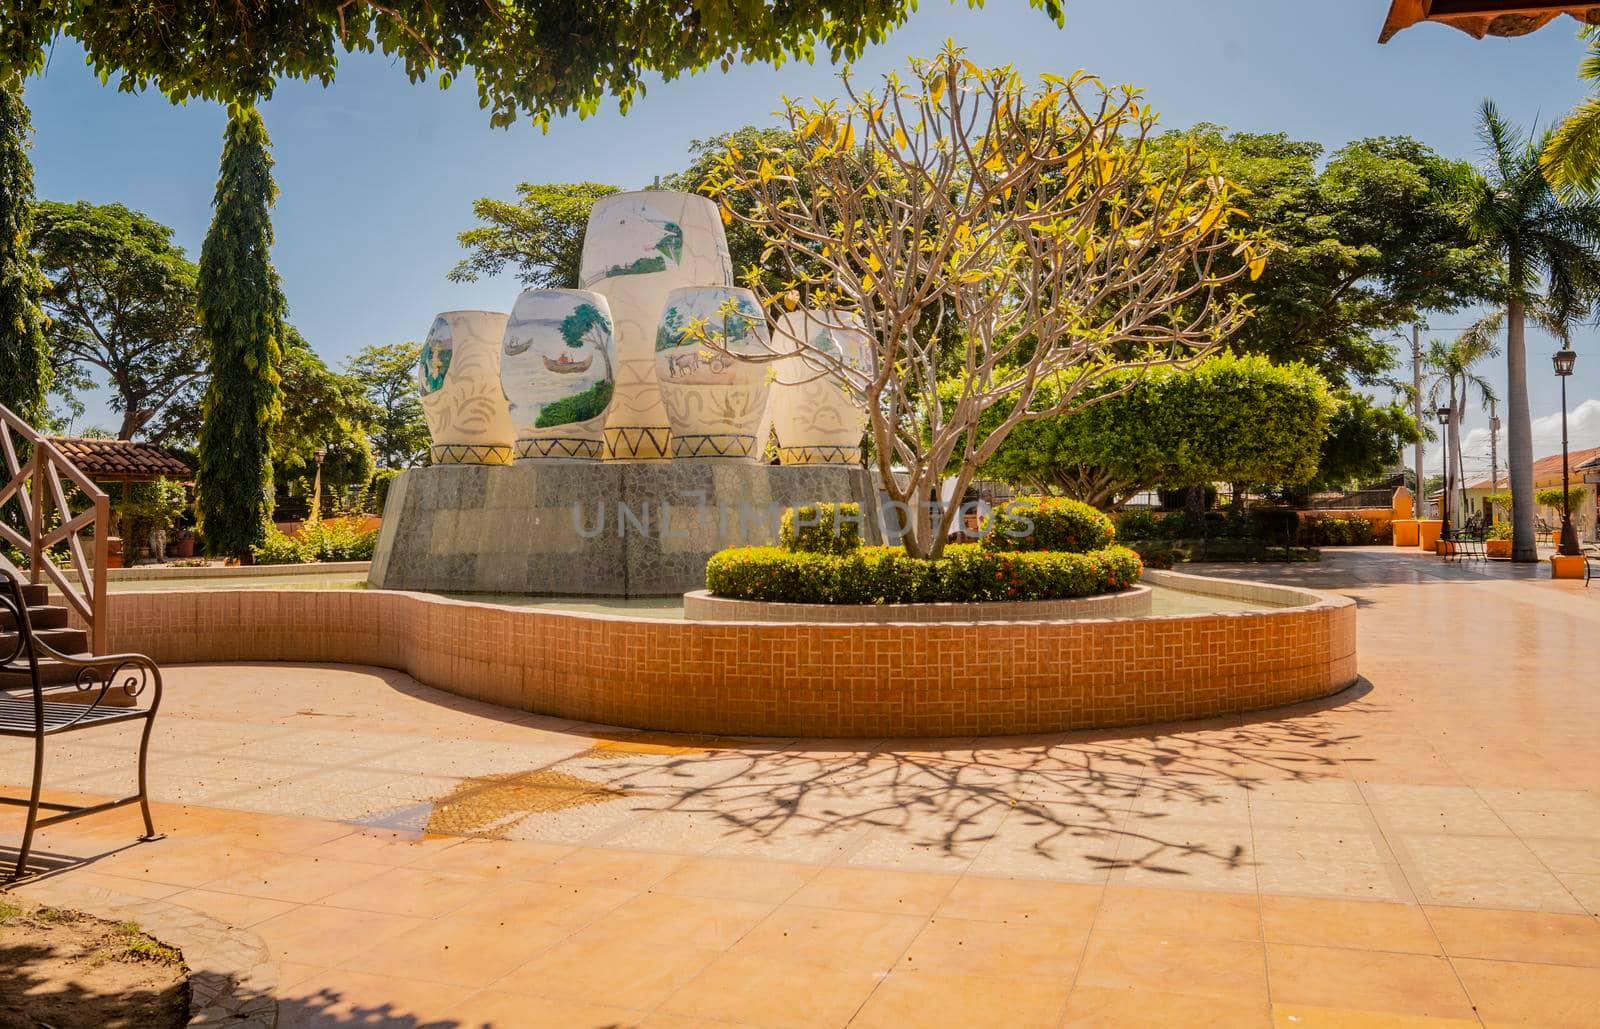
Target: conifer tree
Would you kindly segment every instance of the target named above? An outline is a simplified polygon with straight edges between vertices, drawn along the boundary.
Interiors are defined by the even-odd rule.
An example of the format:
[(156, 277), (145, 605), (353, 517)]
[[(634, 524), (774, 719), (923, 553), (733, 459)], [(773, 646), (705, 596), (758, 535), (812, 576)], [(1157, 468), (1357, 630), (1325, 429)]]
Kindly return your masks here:
[(269, 214), (277, 196), (271, 173), (270, 141), (258, 110), (237, 104), (231, 108), (214, 205), (214, 217), (201, 251), (198, 280), (198, 309), (203, 334), (209, 348), (211, 376), (204, 398), (197, 475), (197, 507), (200, 529), (210, 553), (250, 560), (251, 548), (262, 543), (272, 507), (271, 431), (281, 412), (280, 370), (285, 329), (286, 302), (269, 253), (274, 238)]
[(51, 368), (45, 331), (48, 321), (40, 304), (45, 281), (31, 246), (34, 195), (33, 170), (27, 153), (31, 128), (30, 116), (21, 94), (20, 84), (0, 84), (0, 402), (37, 427), (46, 418), (45, 397), (50, 385)]

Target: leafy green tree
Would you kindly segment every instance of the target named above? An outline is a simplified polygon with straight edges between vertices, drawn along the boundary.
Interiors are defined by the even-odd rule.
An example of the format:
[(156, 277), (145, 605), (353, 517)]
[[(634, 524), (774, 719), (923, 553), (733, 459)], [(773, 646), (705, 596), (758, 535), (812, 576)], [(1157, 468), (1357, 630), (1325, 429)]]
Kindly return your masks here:
[[(1323, 440), (1337, 403), (1322, 375), (1302, 364), (1277, 365), (1260, 356), (1221, 355), (1206, 359), (1190, 371), (1166, 369), (1120, 372), (1094, 387), (1089, 405), (1074, 413), (1020, 422), (982, 468), (982, 474), (1028, 488), (1059, 493), (1108, 508), (1159, 484), (1188, 484), (1221, 481), (1249, 483), (1304, 483), (1315, 477)], [(1006, 405), (997, 405), (984, 415), (983, 429), (1005, 420)]]
[(1368, 395), (1351, 391), (1334, 391), (1336, 406), (1329, 420), (1328, 431), (1321, 444), (1316, 479), (1317, 484), (1333, 488), (1346, 488), (1372, 482), (1382, 477), (1399, 463), (1403, 447), (1419, 439), (1420, 428), (1402, 402), (1377, 403)]
[[(66, 5), (11, 1), (0, 6), (0, 76), (37, 71), (56, 37), (77, 39), (96, 73), (128, 92), (154, 86), (177, 103), (196, 97), (247, 104), (270, 96), (281, 78), (332, 83), (341, 52), (381, 52), (403, 67), (412, 82), (436, 76), (442, 85), (471, 70), (475, 74), (479, 101), (495, 126), (509, 125), (525, 113), (540, 122), (565, 112), (593, 113), (608, 93), (626, 110), (652, 73), (666, 79), (714, 66), (811, 58), (820, 50), (834, 63), (854, 60), (869, 43), (882, 41), (915, 7), (911, 0), (795, 0), (783, 4), (690, 3), (685, 0), (592, 0), (582, 3), (535, 0), (519, 3), (316, 0), (272, 4), (206, 0), (175, 4), (133, 4), (112, 0), (81, 0)], [(1059, 25), (1063, 16), (1061, 0), (1031, 0)]]
[(196, 313), (196, 267), (171, 239), (172, 229), (120, 204), (65, 203), (46, 201), (36, 205), (34, 246), (49, 282), (44, 301), (53, 319), (49, 338), (57, 360), (70, 366), (79, 381), (95, 382), (98, 375), (112, 391), (111, 407), (122, 415), (118, 438), (131, 439), (156, 421), (168, 406), (194, 390), (205, 374), (207, 356)]
[(30, 248), (33, 225), (33, 169), (27, 153), (32, 122), (18, 86), (8, 85), (0, 76), (0, 402), (33, 425), (42, 425), (46, 416), (45, 399), (51, 385), (52, 371), (46, 335), (48, 320), (40, 304), (46, 281)]
[(240, 105), (231, 108), (214, 202), (214, 219), (202, 247), (198, 278), (198, 307), (203, 335), (209, 347), (211, 376), (204, 398), (197, 473), (197, 508), (200, 530), (211, 553), (250, 559), (251, 548), (262, 544), (272, 508), (271, 437), (281, 413), (281, 367), (286, 328), (286, 302), (269, 255), (274, 236), (269, 213), (278, 193), (271, 177), (270, 141), (258, 110)]
[(545, 184), (523, 183), (517, 186), (518, 199), (512, 202), (485, 197), (473, 202), (473, 213), (483, 224), (459, 234), (458, 240), (470, 253), (448, 274), (451, 281), (464, 282), (501, 274), (510, 267), (523, 285), (533, 288), (577, 288), (586, 227), (591, 208), (597, 200), (619, 191), (618, 187), (592, 182)]
[(1275, 245), (1260, 280), (1235, 282), (1234, 292), (1249, 295), (1253, 315), (1228, 344), (1239, 353), (1262, 353), (1279, 362), (1302, 360), (1317, 368), (1336, 387), (1380, 382), (1395, 364), (1395, 350), (1389, 339), (1429, 310), (1454, 310), (1475, 301), (1493, 279), (1494, 256), (1477, 243), (1460, 220), (1456, 199), (1471, 170), (1464, 162), (1449, 161), (1410, 137), (1359, 139), (1336, 151), (1319, 171), (1322, 146), (1281, 134), (1228, 133), (1219, 126), (1203, 124), (1160, 140), (1169, 149), (1194, 144), (1216, 159), (1222, 173), (1248, 190), (1236, 202)]
[(368, 426), (373, 446), (382, 465), (388, 468), (402, 468), (417, 464), (427, 453), (430, 437), (417, 391), (416, 368), (421, 352), (421, 344), (413, 342), (382, 345), (369, 345), (350, 359), (347, 365), (348, 374), (359, 384), (376, 411)]
[(294, 401), (286, 406), (270, 435), (274, 475), (280, 491), (297, 479), (315, 477), (315, 451), (324, 449), (323, 482), (328, 488), (368, 482), (376, 468), (365, 427), (377, 418), (377, 407), (366, 397), (363, 386), (356, 378), (331, 371), (294, 327), (286, 325), (282, 380), (283, 394)]
[(1540, 164), (1552, 135), (1532, 138), (1505, 120), (1491, 100), (1483, 103), (1479, 128), (1489, 158), (1487, 169), (1474, 175), (1465, 192), (1466, 222), (1477, 238), (1499, 258), (1503, 272), (1484, 294), (1505, 312), (1507, 375), (1507, 450), (1510, 487), (1514, 497), (1512, 561), (1537, 561), (1534, 504), (1527, 501), (1534, 494), (1531, 422), (1527, 384), (1526, 323), (1532, 311), (1565, 336), (1566, 327), (1588, 315), (1600, 294), (1600, 202), (1587, 198), (1563, 199), (1550, 184)]

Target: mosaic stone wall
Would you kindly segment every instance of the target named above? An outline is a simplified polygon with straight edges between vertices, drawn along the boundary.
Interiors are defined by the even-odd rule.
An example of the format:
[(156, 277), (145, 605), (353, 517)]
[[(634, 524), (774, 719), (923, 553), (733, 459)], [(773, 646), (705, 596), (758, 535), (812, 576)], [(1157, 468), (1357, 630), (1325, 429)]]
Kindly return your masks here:
[[(1071, 622), (858, 625), (704, 623), (532, 610), (388, 591), (249, 590), (118, 593), (109, 598), (111, 645), (146, 652), (163, 663), (308, 660), (394, 667), (444, 691), (523, 710), (607, 724), (670, 731), (804, 737), (935, 737), (1028, 733), (1145, 724), (1222, 715), (1325, 697), (1356, 682), (1356, 607), (1350, 599), (1303, 590), (1210, 580), (1213, 592), (1308, 606), (1249, 612)], [(1191, 577), (1152, 572), (1151, 578), (1192, 589)]]
[(450, 465), (408, 470), (392, 482), (368, 583), (379, 588), (449, 592), (632, 596), (680, 594), (703, 587), (706, 559), (725, 546), (774, 542), (775, 511), (802, 503), (856, 501), (866, 510), (876, 508), (876, 492), (865, 469), (835, 466), (773, 466), (745, 463), (596, 464), (531, 461), (507, 466)]

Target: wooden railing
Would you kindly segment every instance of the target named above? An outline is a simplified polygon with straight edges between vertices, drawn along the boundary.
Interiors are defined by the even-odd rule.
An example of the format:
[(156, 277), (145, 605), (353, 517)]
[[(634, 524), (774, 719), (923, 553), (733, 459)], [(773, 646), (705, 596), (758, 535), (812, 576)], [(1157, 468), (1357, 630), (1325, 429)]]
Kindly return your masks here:
[[(0, 404), (0, 451), (7, 480), (0, 490), (0, 541), (10, 543), (23, 554), (32, 584), (48, 581), (85, 623), (94, 654), (107, 653), (106, 574), (108, 555), (109, 497), (55, 447), (50, 440), (5, 406)], [(63, 480), (70, 482), (82, 499), (80, 512), (72, 512)], [(70, 577), (55, 561), (52, 551), (64, 546), (66, 563), (76, 575)], [(84, 536), (90, 534), (92, 562), (85, 553)], [(26, 461), (18, 455), (26, 451)]]

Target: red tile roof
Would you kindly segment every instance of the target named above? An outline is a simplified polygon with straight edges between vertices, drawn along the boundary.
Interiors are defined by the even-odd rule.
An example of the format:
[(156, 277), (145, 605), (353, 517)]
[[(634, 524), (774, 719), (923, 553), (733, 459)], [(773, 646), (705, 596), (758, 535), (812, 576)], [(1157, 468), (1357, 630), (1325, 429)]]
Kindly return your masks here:
[[(1562, 469), (1562, 455), (1559, 453), (1536, 460), (1533, 466), (1533, 476), (1536, 488), (1545, 479), (1559, 480)], [(1569, 468), (1574, 473), (1586, 463), (1600, 459), (1600, 447), (1569, 451)], [(1492, 480), (1488, 476), (1469, 483), (1463, 488), (1471, 490), (1492, 488)], [(1509, 489), (1507, 472), (1503, 468), (1500, 479), (1502, 488)]]
[(57, 437), (50, 440), (64, 456), (94, 481), (147, 481), (162, 477), (189, 482), (193, 473), (186, 463), (155, 444), (125, 440)]

